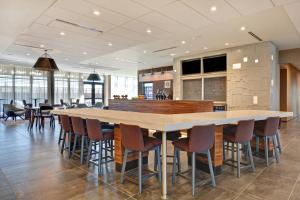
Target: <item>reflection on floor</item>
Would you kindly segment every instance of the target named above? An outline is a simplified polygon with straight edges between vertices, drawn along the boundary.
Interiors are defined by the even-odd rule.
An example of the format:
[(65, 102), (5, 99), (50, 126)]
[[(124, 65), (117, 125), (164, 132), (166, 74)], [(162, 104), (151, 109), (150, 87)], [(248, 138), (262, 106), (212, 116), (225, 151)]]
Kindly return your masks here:
[[(0, 123), (0, 199), (89, 199), (160, 199), (160, 186), (156, 176), (145, 182), (143, 195), (138, 195), (138, 186), (126, 180), (125, 184), (120, 184), (119, 180), (120, 174), (114, 171), (113, 164), (107, 166), (105, 175), (98, 177), (96, 168), (88, 167), (79, 165), (79, 160), (70, 160), (63, 156), (59, 153), (57, 144), (58, 130), (52, 131), (47, 125), (44, 131), (40, 132), (36, 129), (31, 135), (27, 131), (27, 122)], [(198, 187), (195, 198), (209, 200), (218, 199), (222, 200), (229, 199), (252, 200), (262, 199), (283, 200), (289, 199), (292, 200), (300, 199), (300, 125), (299, 120), (294, 120), (285, 124), (281, 131), (281, 139), (283, 147), (283, 153), (279, 164), (274, 163), (268, 168), (266, 168), (263, 160), (255, 157), (256, 172), (252, 174), (251, 170), (242, 170), (241, 178), (236, 178), (235, 173), (230, 167), (225, 167), (223, 173), (216, 178), (217, 186), (214, 190), (208, 185)], [(177, 182), (174, 186), (170, 185), (171, 181), (169, 175), (169, 199), (193, 199), (191, 193), (191, 185), (188, 180), (178, 177)], [(183, 152), (182, 157), (183, 169), (187, 169), (186, 156)], [(198, 172), (198, 177), (203, 179), (208, 176), (204, 173)], [(150, 154), (150, 167), (152, 167), (152, 162), (153, 158)], [(169, 152), (172, 153), (172, 145), (169, 145)], [(169, 166), (169, 172), (171, 172), (171, 166)]]

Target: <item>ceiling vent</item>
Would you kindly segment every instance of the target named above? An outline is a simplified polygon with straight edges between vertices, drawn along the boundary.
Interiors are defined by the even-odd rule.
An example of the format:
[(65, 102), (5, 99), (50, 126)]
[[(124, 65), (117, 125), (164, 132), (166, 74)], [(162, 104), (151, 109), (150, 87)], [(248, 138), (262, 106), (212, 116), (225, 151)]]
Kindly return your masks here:
[(99, 33), (103, 33), (103, 31), (98, 29), (89, 27), (79, 24), (67, 21), (60, 19), (56, 19), (56, 21), (62, 23), (72, 26), (79, 28), (80, 28), (91, 31)]
[(250, 31), (247, 33), (257, 40), (261, 42), (262, 41), (263, 41), (261, 38), (254, 33)]
[(174, 46), (166, 48), (153, 51), (152, 53), (156, 53), (165, 51), (177, 48), (176, 46)]

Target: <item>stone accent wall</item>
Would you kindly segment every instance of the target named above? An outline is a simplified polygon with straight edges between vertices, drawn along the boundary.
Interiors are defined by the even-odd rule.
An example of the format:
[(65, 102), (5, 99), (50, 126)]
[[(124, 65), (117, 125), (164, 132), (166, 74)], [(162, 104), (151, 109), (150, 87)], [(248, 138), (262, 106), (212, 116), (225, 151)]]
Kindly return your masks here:
[(190, 80), (183, 80), (183, 100), (201, 100), (202, 98), (202, 79), (194, 79)]
[[(181, 60), (191, 59), (222, 54), (227, 54), (227, 66), (226, 97), (226, 101), (228, 110), (251, 109), (279, 110), (279, 100), (280, 68), (278, 62), (278, 52), (276, 46), (270, 42), (263, 42), (260, 43), (225, 49), (220, 51), (210, 52), (177, 58), (174, 61), (174, 69), (176, 69), (176, 73), (174, 76), (173, 89), (174, 99), (182, 99), (185, 88), (183, 88), (183, 82), (181, 74)], [(232, 65), (236, 63), (241, 63), (241, 69), (233, 69)], [(243, 62), (243, 57), (248, 57), (248, 62)], [(254, 98), (257, 98), (257, 104), (254, 103)], [(258, 59), (259, 63), (255, 63), (255, 59)], [(196, 75), (191, 78), (195, 79)], [(186, 76), (184, 82), (187, 79)]]
[(222, 101), (226, 101), (226, 77), (217, 77), (213, 78), (205, 78), (204, 81), (204, 99), (207, 100)]

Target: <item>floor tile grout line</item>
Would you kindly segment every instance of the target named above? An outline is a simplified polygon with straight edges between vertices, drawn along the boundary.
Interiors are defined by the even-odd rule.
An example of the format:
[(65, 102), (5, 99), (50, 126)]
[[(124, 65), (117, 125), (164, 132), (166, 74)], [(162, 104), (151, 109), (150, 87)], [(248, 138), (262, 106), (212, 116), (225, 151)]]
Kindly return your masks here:
[(264, 168), (261, 172), (256, 175), (254, 179), (250, 182), (249, 181), (249, 185), (248, 183), (245, 188), (241, 190), (238, 194), (233, 200), (235, 200), (239, 198), (242, 194), (245, 190), (246, 191), (251, 184), (254, 183), (254, 182), (257, 178), (259, 176), (266, 170), (266, 167), (264, 167)]
[(295, 189), (297, 183), (300, 177), (300, 172), (299, 175), (298, 175), (296, 180), (294, 184), (291, 192), (289, 196), (288, 200), (290, 200)]

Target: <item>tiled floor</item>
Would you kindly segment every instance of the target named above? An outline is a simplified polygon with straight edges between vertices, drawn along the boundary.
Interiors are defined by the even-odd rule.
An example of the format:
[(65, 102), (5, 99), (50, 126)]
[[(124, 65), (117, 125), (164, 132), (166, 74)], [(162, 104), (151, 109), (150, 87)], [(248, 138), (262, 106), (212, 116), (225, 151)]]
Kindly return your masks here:
[[(102, 176), (97, 176), (97, 169), (89, 168), (80, 165), (78, 160), (70, 160), (60, 154), (57, 147), (58, 127), (55, 133), (46, 127), (44, 132), (35, 131), (31, 135), (26, 131), (27, 123), (22, 121), (16, 122), (0, 123), (0, 199), (52, 199), (50, 200), (66, 199), (160, 199), (160, 186), (155, 176), (144, 183), (144, 191), (142, 195), (138, 195), (138, 186), (128, 181), (121, 185), (119, 181), (120, 174), (114, 171), (113, 165), (110, 165), (105, 169), (106, 173)], [(266, 168), (263, 160), (255, 157), (256, 171), (254, 174), (248, 169), (242, 170), (241, 178), (236, 178), (235, 173), (230, 167), (225, 167), (222, 174), (216, 177), (217, 187), (213, 188), (206, 184), (197, 188), (195, 199), (213, 200), (214, 199), (223, 200), (227, 199), (254, 200), (268, 199), (273, 200), (300, 200), (300, 125), (299, 120), (294, 120), (284, 125), (281, 132), (281, 139), (283, 147), (283, 152), (280, 164), (273, 163), (270, 167)], [(178, 177), (175, 186), (169, 185), (169, 199), (193, 199), (191, 192), (191, 186), (188, 180)], [(183, 168), (187, 169), (186, 158), (185, 154), (182, 154)], [(198, 173), (201, 179), (208, 177), (205, 173)], [(170, 153), (172, 147), (173, 146), (169, 145)], [(152, 160), (151, 155), (149, 160)]]

